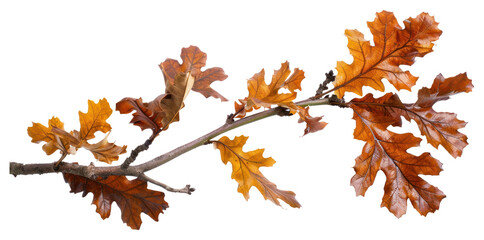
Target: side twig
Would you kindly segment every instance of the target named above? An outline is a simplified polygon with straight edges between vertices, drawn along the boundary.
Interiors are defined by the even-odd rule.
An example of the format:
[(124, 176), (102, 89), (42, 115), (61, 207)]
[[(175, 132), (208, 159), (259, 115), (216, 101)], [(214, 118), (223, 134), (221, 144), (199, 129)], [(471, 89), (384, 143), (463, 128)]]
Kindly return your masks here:
[(187, 184), (184, 188), (178, 189), (173, 188), (167, 185), (149, 177), (143, 173), (138, 176), (139, 179), (152, 183), (161, 187), (168, 191), (172, 192), (181, 193), (185, 193), (191, 195), (191, 193), (195, 191), (195, 188), (191, 188), (190, 185)]

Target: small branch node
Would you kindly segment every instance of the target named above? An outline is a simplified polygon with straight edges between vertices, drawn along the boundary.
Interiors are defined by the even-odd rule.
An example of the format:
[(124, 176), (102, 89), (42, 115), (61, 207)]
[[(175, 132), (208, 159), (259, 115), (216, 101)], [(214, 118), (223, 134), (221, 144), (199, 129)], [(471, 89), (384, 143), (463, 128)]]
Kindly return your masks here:
[(326, 78), (322, 84), (320, 84), (318, 89), (317, 90), (313, 100), (315, 99), (319, 99), (320, 98), (324, 95), (324, 91), (328, 89), (328, 85), (333, 82), (334, 82), (336, 77), (335, 78), (334, 73), (331, 69), (328, 73), (325, 73)]

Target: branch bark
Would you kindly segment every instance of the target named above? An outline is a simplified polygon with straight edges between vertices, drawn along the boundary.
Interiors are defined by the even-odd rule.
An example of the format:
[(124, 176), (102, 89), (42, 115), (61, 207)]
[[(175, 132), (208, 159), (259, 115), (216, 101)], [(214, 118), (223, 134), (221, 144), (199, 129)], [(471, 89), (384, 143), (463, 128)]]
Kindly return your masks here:
[[(280, 115), (286, 115), (285, 109), (281, 107), (276, 107), (246, 117), (235, 121), (228, 121), (220, 127), (192, 141), (144, 163), (124, 168), (120, 166), (100, 167), (95, 167), (93, 163), (87, 166), (79, 165), (76, 163), (71, 163), (61, 162), (58, 167), (54, 167), (56, 163), (26, 164), (18, 163), (14, 162), (10, 162), (10, 174), (15, 176), (20, 175), (43, 174), (47, 173), (62, 172), (70, 173), (89, 178), (94, 178), (98, 176), (106, 177), (112, 175), (120, 175), (140, 177), (146, 177), (144, 173), (165, 164), (177, 157), (185, 153), (205, 144), (214, 138), (224, 133), (234, 129), (248, 124), (257, 121), (273, 116)], [(321, 99), (308, 99), (296, 103), (295, 105), (304, 106), (327, 105), (331, 103), (329, 98)]]

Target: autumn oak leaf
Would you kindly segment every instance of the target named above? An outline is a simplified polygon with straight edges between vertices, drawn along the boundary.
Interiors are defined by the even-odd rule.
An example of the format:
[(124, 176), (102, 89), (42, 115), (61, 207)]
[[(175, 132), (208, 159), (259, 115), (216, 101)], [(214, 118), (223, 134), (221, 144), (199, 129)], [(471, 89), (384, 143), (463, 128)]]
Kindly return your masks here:
[[(235, 102), (235, 110), (238, 118), (243, 118), (247, 112), (250, 112), (261, 107), (268, 108), (274, 105), (276, 105), (288, 108), (294, 113), (297, 111), (296, 106), (293, 102), (297, 95), (296, 89), (301, 89), (300, 83), (304, 78), (304, 71), (300, 70), (296, 68), (291, 76), (289, 76), (291, 73), (288, 62), (286, 62), (281, 64), (281, 69), (275, 70), (271, 81), (269, 85), (266, 84), (265, 79), (265, 73), (264, 68), (247, 81), (249, 96), (239, 100), (239, 103)], [(283, 93), (279, 91), (282, 89), (289, 89), (289, 92)]]
[(29, 136), (32, 138), (31, 142), (35, 143), (46, 142), (42, 148), (47, 155), (52, 155), (55, 151), (59, 150), (63, 153), (67, 154), (70, 150), (70, 146), (68, 142), (60, 138), (53, 133), (52, 130), (54, 128), (64, 129), (64, 123), (60, 121), (58, 117), (52, 117), (48, 122), (48, 128), (39, 123), (33, 123), (32, 127), (28, 127), (27, 131)]
[(90, 100), (88, 100), (88, 109), (87, 113), (83, 113), (79, 111), (79, 120), (81, 124), (80, 130), (80, 134), (79, 138), (82, 140), (88, 140), (94, 138), (94, 133), (98, 131), (105, 133), (111, 130), (111, 126), (106, 121), (112, 113), (112, 109), (110, 108), (109, 104), (105, 98), (100, 100), (97, 104)]
[(90, 144), (88, 140), (93, 139), (96, 132), (100, 131), (106, 133), (111, 130), (111, 126), (106, 121), (113, 112), (105, 98), (96, 103), (88, 99), (88, 110), (86, 114), (79, 111), (80, 131), (75, 130), (68, 132), (64, 130), (64, 124), (58, 118), (54, 117), (50, 120), (48, 128), (38, 123), (33, 123), (33, 126), (28, 128), (28, 133), (31, 137), (33, 142), (38, 143), (42, 141), (48, 142), (43, 147), (44, 151), (49, 155), (59, 149), (63, 157), (68, 154), (75, 154), (78, 148), (84, 148), (92, 153), (97, 160), (110, 164), (119, 159), (119, 155), (125, 153), (127, 146), (121, 147), (107, 141), (108, 134), (99, 142), (95, 144)]
[(368, 22), (368, 26), (373, 36), (374, 47), (369, 41), (365, 40), (362, 33), (356, 30), (346, 30), (345, 33), (348, 39), (348, 47), (353, 58), (353, 63), (349, 64), (341, 61), (337, 62), (336, 68), (338, 72), (334, 85), (335, 93), (338, 98), (342, 98), (346, 92), (353, 92), (362, 96), (362, 86), (368, 86), (380, 91), (384, 91), (384, 86), (381, 80), (385, 78), (398, 90), (404, 89), (409, 90), (414, 86), (418, 78), (414, 76), (408, 71), (403, 71), (399, 65), (412, 65), (415, 61), (415, 57), (422, 57), (431, 52), (435, 42), (443, 32), (437, 28), (438, 23), (426, 13), (422, 13), (415, 18), (409, 18), (403, 22), (406, 28), (402, 29), (392, 12), (383, 11), (379, 13), (373, 22)]
[(183, 48), (181, 55), (182, 63), (180, 64), (177, 60), (171, 59), (167, 59), (159, 65), (164, 77), (165, 85), (165, 93), (160, 95), (150, 102), (144, 103), (141, 98), (136, 99), (127, 97), (119, 101), (116, 105), (116, 110), (123, 114), (126, 114), (134, 111), (131, 123), (139, 127), (143, 130), (150, 129), (156, 134), (163, 130), (166, 130), (171, 123), (179, 121), (179, 112), (184, 106), (184, 101), (191, 90), (196, 91), (202, 94), (206, 97), (210, 97), (220, 98), (223, 102), (228, 100), (210, 87), (211, 82), (225, 80), (227, 77), (222, 68), (215, 67), (203, 71), (200, 69), (206, 65), (207, 55), (198, 48), (192, 45), (188, 48)]
[(409, 133), (403, 134), (398, 134), (385, 129), (396, 122), (391, 121), (392, 117), (382, 115), (371, 112), (357, 104), (350, 103), (349, 106), (353, 109), (356, 126), (354, 133), (355, 138), (366, 142), (363, 148), (361, 155), (356, 158), (356, 163), (354, 168), (356, 173), (351, 180), (351, 185), (355, 187), (357, 195), (364, 195), (366, 191), (373, 183), (379, 170), (382, 170), (386, 174), (385, 192), (381, 206), (387, 207), (395, 216), (400, 217), (406, 212), (407, 199), (409, 199), (414, 207), (420, 214), (425, 215), (430, 212), (434, 212), (439, 208), (441, 200), (446, 196), (439, 189), (429, 184), (419, 176), (419, 174), (432, 175), (438, 175), (441, 170), (441, 163), (427, 153), (416, 156), (406, 152), (410, 148), (418, 146), (421, 140)]
[(295, 198), (295, 193), (278, 189), (276, 185), (268, 180), (259, 170), (260, 167), (271, 167), (275, 162), (273, 158), (264, 158), (263, 155), (264, 149), (259, 149), (248, 152), (244, 152), (242, 149), (249, 137), (243, 136), (238, 136), (232, 140), (227, 137), (223, 137), (217, 141), (213, 141), (214, 147), (220, 150), (222, 160), (224, 164), (231, 163), (232, 165), (232, 178), (238, 182), (238, 192), (242, 193), (247, 201), (249, 197), (249, 191), (251, 187), (255, 186), (261, 193), (265, 199), (268, 199), (277, 205), (280, 205), (278, 199), (282, 200), (292, 207), (297, 208), (301, 206)]
[(82, 193), (83, 198), (89, 193), (93, 193), (93, 199), (92, 204), (96, 205), (96, 212), (104, 219), (110, 217), (112, 201), (116, 202), (121, 211), (121, 217), (124, 223), (133, 229), (139, 229), (142, 223), (141, 216), (141, 212), (146, 214), (156, 221), (158, 221), (158, 215), (168, 208), (168, 204), (164, 199), (164, 193), (148, 189), (146, 182), (139, 179), (129, 180), (124, 176), (110, 176), (106, 178), (99, 177), (95, 179), (91, 179), (76, 175), (67, 173), (63, 173), (65, 182), (69, 184), (72, 193)]
[(456, 118), (456, 114), (437, 112), (431, 108), (436, 102), (447, 99), (454, 94), (471, 91), (473, 86), (471, 80), (467, 78), (466, 74), (460, 74), (454, 77), (446, 78), (439, 74), (430, 89), (425, 87), (420, 90), (418, 100), (412, 104), (403, 104), (397, 94), (388, 93), (379, 98), (374, 98), (372, 94), (367, 94), (364, 98), (354, 99), (347, 105), (353, 109), (356, 126), (354, 134), (355, 138), (366, 142), (361, 155), (356, 159), (355, 174), (350, 182), (355, 188), (357, 195), (364, 195), (366, 191), (373, 183), (378, 171), (382, 170), (387, 178), (385, 185), (385, 193), (382, 204), (398, 217), (405, 213), (407, 198), (410, 199), (415, 209), (423, 215), (438, 209), (441, 201), (445, 196), (439, 189), (429, 184), (417, 175), (419, 174), (432, 175), (438, 175), (441, 170), (441, 163), (427, 153), (417, 156), (407, 153), (408, 149), (419, 145), (421, 139), (416, 137), (409, 133), (399, 134), (387, 130), (389, 126), (402, 127), (402, 119), (416, 122), (422, 135), (426, 137), (428, 142), (436, 148), (441, 145), (454, 157), (460, 156), (467, 143), (467, 137), (457, 130), (465, 126), (465, 122)]
[(313, 133), (323, 129), (327, 124), (326, 122), (322, 121), (321, 122), (322, 117), (312, 117), (309, 113), (309, 107), (303, 107), (297, 106), (297, 111), (300, 117), (298, 121), (300, 123), (304, 122), (306, 123), (306, 127), (304, 131), (304, 135), (305, 135), (309, 133)]

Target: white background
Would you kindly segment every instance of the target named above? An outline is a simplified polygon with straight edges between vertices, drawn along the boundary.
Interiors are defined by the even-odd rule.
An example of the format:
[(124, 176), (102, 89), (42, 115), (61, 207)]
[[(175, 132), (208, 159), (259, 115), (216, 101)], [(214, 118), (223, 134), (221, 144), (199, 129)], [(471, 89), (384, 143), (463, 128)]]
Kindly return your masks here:
[[(1, 152), (0, 233), (3, 237), (65, 239), (113, 239), (117, 238), (158, 239), (287, 239), (296, 237), (306, 239), (412, 239), (436, 238), (482, 239), (484, 195), (482, 185), (482, 94), (482, 16), (477, 1), (455, 1), (324, 1), (264, 2), (260, 1), (220, 2), (191, 1), (2, 1), (0, 5), (0, 86), (2, 104), (0, 148)], [(231, 167), (223, 165), (218, 151), (209, 146), (200, 147), (149, 173), (151, 177), (175, 187), (181, 187), (188, 183), (197, 189), (193, 195), (165, 193), (170, 206), (156, 223), (143, 213), (141, 231), (133, 231), (121, 221), (119, 208), (114, 204), (110, 219), (102, 220), (91, 203), (92, 193), (84, 198), (70, 193), (60, 174), (14, 177), (8, 174), (8, 163), (12, 161), (24, 163), (54, 162), (60, 155), (45, 156), (40, 145), (31, 143), (26, 130), (33, 121), (45, 124), (54, 115), (64, 121), (66, 130), (79, 128), (77, 111), (87, 112), (87, 99), (97, 100), (106, 96), (112, 107), (123, 97), (142, 97), (149, 101), (164, 91), (162, 75), (157, 65), (166, 58), (179, 58), (181, 48), (195, 45), (208, 54), (207, 67), (222, 66), (230, 78), (212, 86), (231, 101), (222, 103), (216, 99), (206, 99), (195, 91), (189, 95), (179, 123), (175, 123), (155, 141), (149, 151), (141, 154), (138, 161), (146, 161), (193, 139), (223, 124), (227, 114), (233, 112), (233, 100), (247, 96), (246, 80), (264, 67), (269, 75), (286, 60), (307, 72), (299, 99), (310, 97), (324, 78), (324, 73), (334, 68), (338, 60), (351, 61), (344, 29), (358, 29), (371, 39), (366, 25), (381, 9), (394, 12), (399, 22), (425, 11), (436, 17), (443, 34), (431, 53), (417, 61), (410, 69), (413, 74), (420, 77), (414, 93), (402, 92), (400, 97), (407, 102), (415, 101), (418, 88), (430, 85), (438, 72), (449, 77), (465, 71), (474, 82), (475, 90), (470, 94), (462, 94), (436, 106), (436, 110), (456, 112), (459, 118), (469, 122), (462, 132), (469, 136), (469, 144), (461, 158), (454, 159), (443, 149), (436, 150), (422, 141), (423, 147), (410, 150), (415, 155), (427, 150), (444, 163), (444, 170), (439, 177), (423, 177), (447, 195), (437, 213), (422, 217), (409, 205), (406, 215), (399, 219), (380, 206), (385, 174), (379, 173), (376, 181), (364, 197), (357, 197), (349, 183), (352, 176), (355, 157), (360, 154), (363, 143), (353, 139), (354, 123), (351, 110), (332, 107), (312, 107), (312, 116), (324, 115), (328, 125), (323, 131), (302, 137), (304, 124), (297, 124), (297, 117), (267, 119), (228, 133), (230, 138), (243, 134), (250, 136), (246, 149), (266, 148), (265, 156), (272, 156), (277, 162), (273, 168), (263, 168), (262, 172), (280, 188), (294, 191), (303, 208), (293, 210), (286, 204), (281, 208), (264, 199), (254, 188), (248, 202), (236, 191), (237, 183), (230, 178)], [(128, 151), (143, 142), (151, 134), (129, 124), (131, 116), (114, 112), (109, 120), (113, 127), (109, 140), (128, 145)], [(69, 156), (66, 160), (89, 164), (93, 159), (90, 153), (80, 150), (76, 156)], [(416, 124), (404, 124), (405, 130), (416, 132)]]

